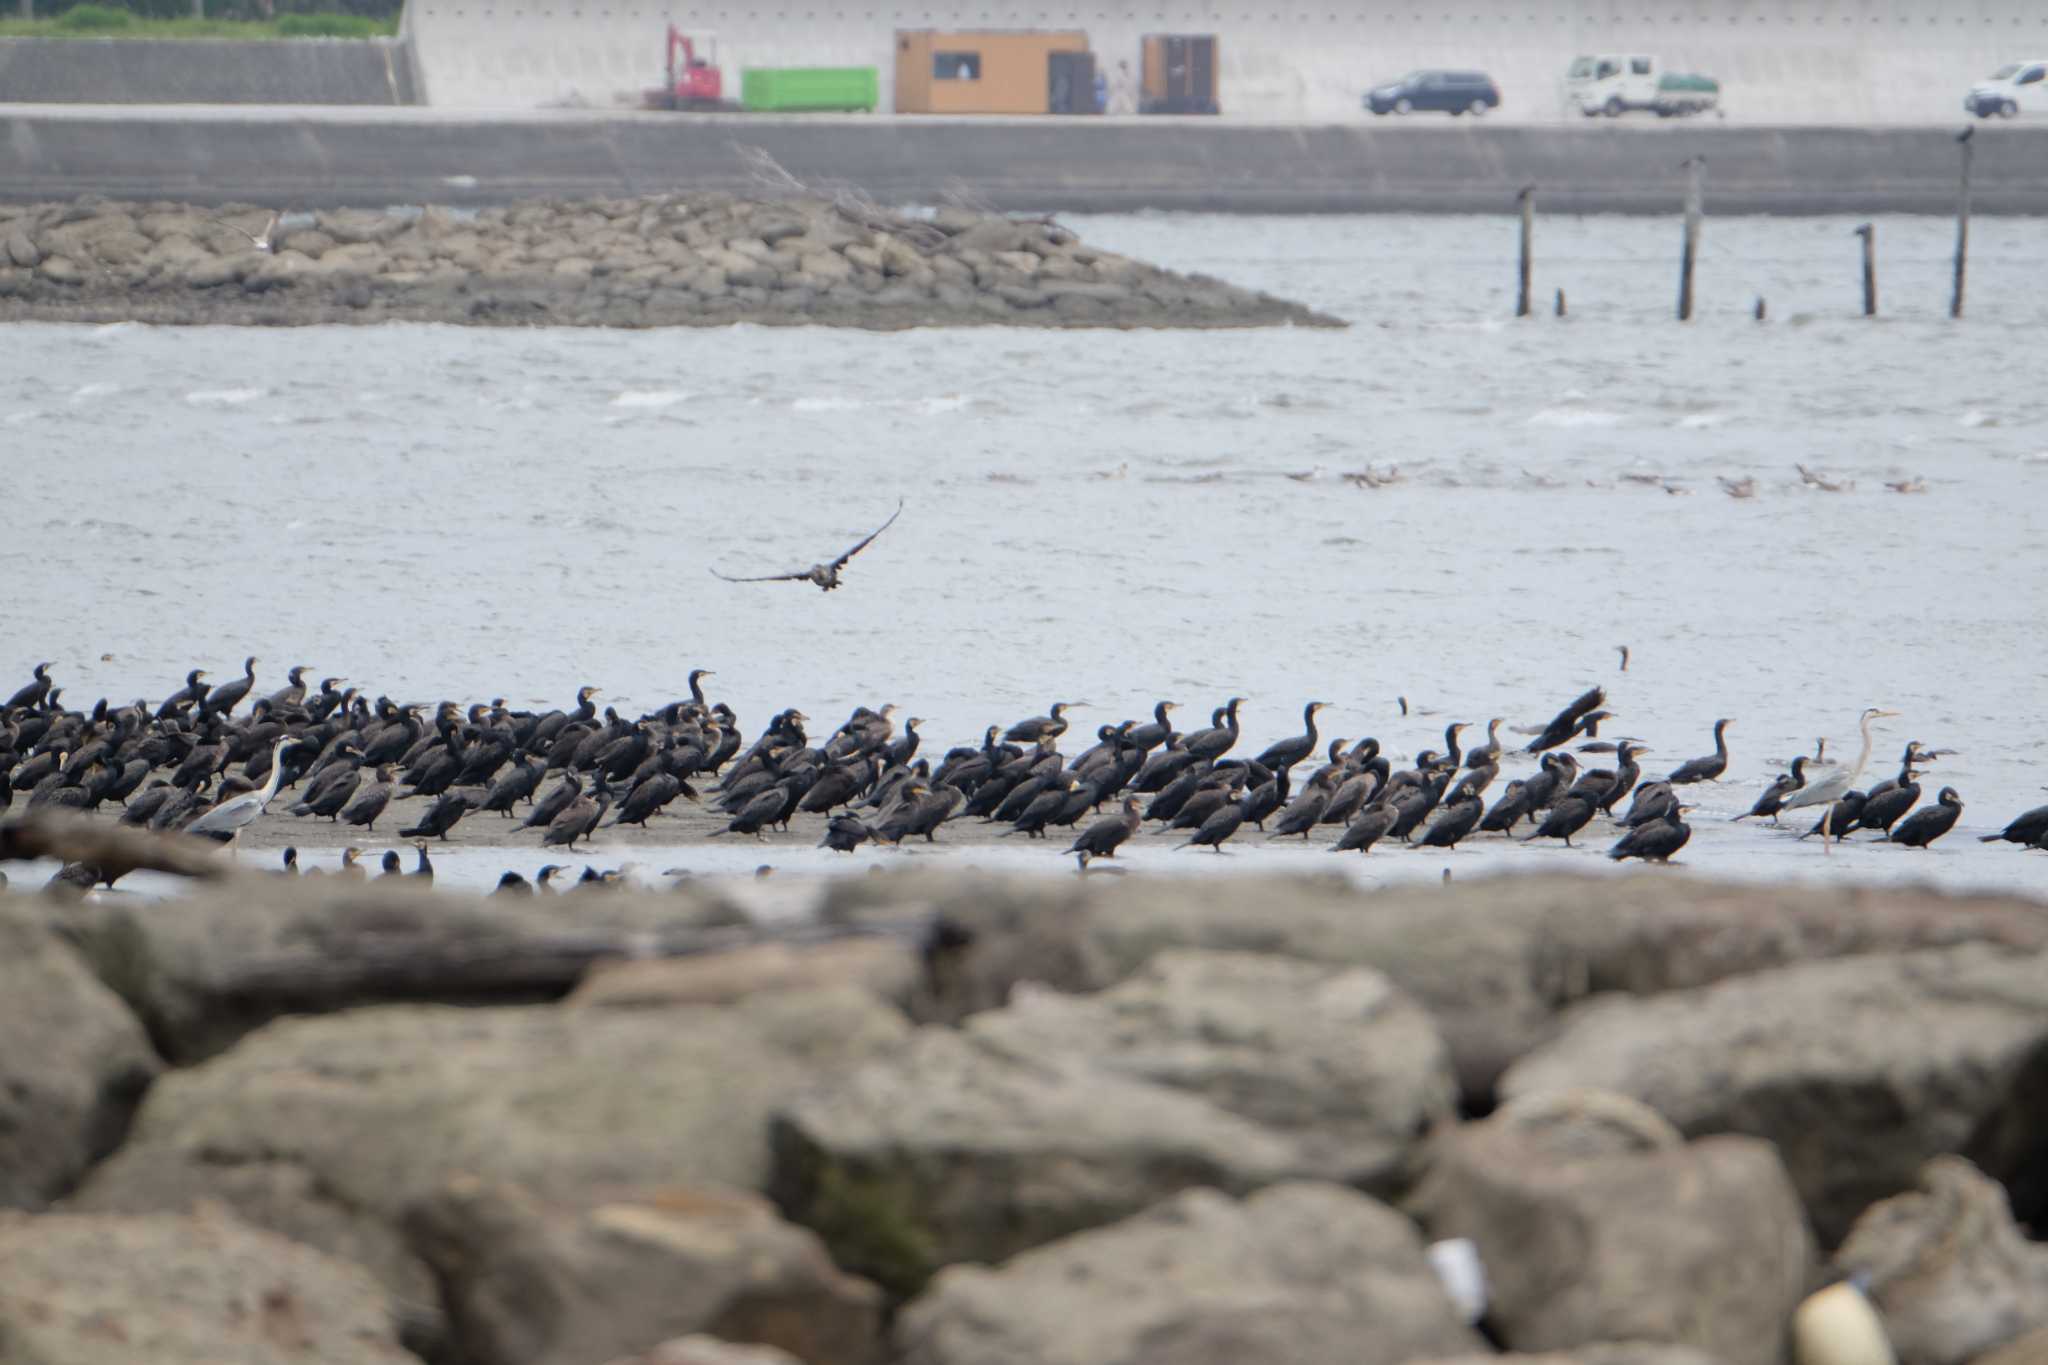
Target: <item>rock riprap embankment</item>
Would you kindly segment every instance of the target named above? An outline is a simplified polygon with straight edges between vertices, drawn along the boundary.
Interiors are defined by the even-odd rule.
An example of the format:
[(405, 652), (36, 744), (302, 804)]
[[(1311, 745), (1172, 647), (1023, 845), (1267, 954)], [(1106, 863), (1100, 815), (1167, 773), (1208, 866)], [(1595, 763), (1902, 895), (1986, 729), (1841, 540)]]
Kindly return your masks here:
[[(2048, 906), (1900, 890), (1719, 885), (1672, 875), (1507, 878), (1365, 892), (1336, 878), (1016, 877), (910, 870), (830, 882), (807, 914), (780, 896), (755, 919), (737, 885), (594, 889), (517, 900), (339, 879), (236, 874), (169, 900), (0, 895), (0, 1234), (0, 1365), (354, 1362), (455, 1365), (2040, 1365), (2047, 1342)], [(1881, 1343), (1876, 1355), (1843, 1355), (1847, 1331)]]
[(528, 202), (479, 210), (337, 211), (285, 214), (250, 206), (215, 211), (187, 204), (109, 202), (0, 206), (0, 319), (293, 325), (404, 320), (485, 325), (672, 326), (745, 322), (892, 329), (924, 325), (1199, 327), (1340, 324), (1301, 305), (1202, 276), (1173, 273), (1084, 243), (1059, 223), (948, 207), (926, 214), (894, 213), (846, 199), (696, 193), (582, 202)]

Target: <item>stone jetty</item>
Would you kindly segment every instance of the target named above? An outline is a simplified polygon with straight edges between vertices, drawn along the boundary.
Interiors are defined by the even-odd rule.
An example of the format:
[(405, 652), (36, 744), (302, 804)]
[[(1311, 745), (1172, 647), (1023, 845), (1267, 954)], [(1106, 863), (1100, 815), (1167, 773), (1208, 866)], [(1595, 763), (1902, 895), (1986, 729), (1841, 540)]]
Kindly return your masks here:
[(236, 874), (173, 899), (0, 896), (0, 1363), (695, 1365), (1838, 1365), (1881, 1357), (1794, 1353), (1812, 1294), (1850, 1295), (1883, 1326), (1900, 1365), (2037, 1365), (2048, 1342), (2048, 1184), (2048, 906), (2022, 899), (1709, 883), (1679, 876), (1525, 877), (1366, 892), (1328, 878), (999, 877), (956, 869), (825, 881), (802, 919), (756, 924), (717, 883), (495, 898), (343, 879)]
[(0, 205), (0, 320), (277, 325), (414, 321), (461, 324), (656, 327), (749, 323), (826, 325), (886, 330), (939, 325), (1158, 328), (1342, 325), (1306, 307), (1199, 275), (1180, 274), (1087, 245), (1056, 221), (945, 207), (929, 213), (892, 212), (853, 198), (685, 193), (626, 199), (529, 202), (477, 210), (350, 210), (274, 214), (270, 208), (81, 200), (66, 204)]

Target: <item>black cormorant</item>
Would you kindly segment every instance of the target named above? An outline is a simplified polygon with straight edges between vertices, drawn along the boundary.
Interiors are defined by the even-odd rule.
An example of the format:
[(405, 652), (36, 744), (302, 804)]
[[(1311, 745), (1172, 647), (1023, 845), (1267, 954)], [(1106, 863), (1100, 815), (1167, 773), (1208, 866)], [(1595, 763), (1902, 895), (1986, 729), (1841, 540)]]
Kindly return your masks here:
[(1717, 780), (1725, 773), (1728, 763), (1728, 753), (1725, 741), (1725, 728), (1732, 724), (1732, 719), (1722, 718), (1714, 723), (1715, 754), (1687, 761), (1668, 775), (1664, 781), (1675, 785)]
[(1571, 847), (1570, 836), (1582, 829), (1589, 823), (1596, 808), (1594, 801), (1584, 796), (1567, 796), (1560, 799), (1549, 809), (1536, 829), (1521, 841), (1526, 842), (1539, 838), (1552, 837), (1562, 838), (1566, 847)]
[(1605, 698), (1604, 689), (1597, 686), (1582, 694), (1558, 713), (1538, 736), (1523, 749), (1528, 753), (1540, 753), (1564, 743), (1580, 732), (1585, 717), (1603, 705)]
[(1256, 760), (1270, 769), (1281, 769), (1301, 762), (1315, 752), (1317, 744), (1316, 713), (1328, 706), (1327, 702), (1311, 701), (1304, 706), (1303, 720), (1306, 733), (1273, 743)]
[(2005, 841), (2023, 845), (2036, 844), (2048, 831), (2048, 805), (2043, 805), (2027, 811), (2016, 817), (1997, 833), (1980, 836), (1982, 842)]
[(900, 515), (903, 504), (900, 498), (898, 507), (887, 521), (852, 546), (828, 564), (815, 564), (803, 571), (771, 575), (739, 577), (725, 575), (713, 569), (713, 575), (729, 582), (802, 581), (813, 583), (823, 591), (830, 592), (841, 585), (840, 575), (851, 559), (863, 550), (892, 525)]
[(1358, 851), (1368, 853), (1373, 845), (1389, 833), (1398, 820), (1399, 813), (1393, 804), (1385, 801), (1378, 801), (1364, 808), (1347, 826), (1333, 846), (1333, 851)]
[(1444, 803), (1436, 818), (1415, 842), (1422, 847), (1452, 848), (1476, 828), (1484, 810), (1484, 803), (1476, 792), (1464, 791)]
[(474, 807), (473, 797), (462, 791), (449, 791), (440, 796), (418, 819), (415, 824), (399, 831), (400, 836), (406, 838), (424, 837), (446, 839), (450, 830)]
[(1666, 861), (1683, 847), (1690, 838), (1691, 830), (1682, 820), (1682, 814), (1688, 807), (1674, 804), (1664, 816), (1632, 828), (1608, 850), (1608, 857), (1618, 861), (1633, 857), (1661, 863)]
[(1750, 817), (1769, 817), (1775, 822), (1785, 798), (1804, 784), (1804, 769), (1810, 760), (1806, 755), (1799, 755), (1792, 760), (1790, 772), (1777, 776), (1746, 813), (1732, 817), (1737, 821)]
[(1031, 743), (1048, 736), (1056, 738), (1064, 734), (1070, 725), (1063, 713), (1070, 709), (1078, 709), (1082, 704), (1070, 702), (1056, 702), (1051, 705), (1049, 715), (1033, 717), (1013, 724), (1004, 733), (1003, 738), (1008, 742)]
[(356, 788), (354, 795), (340, 811), (338, 819), (353, 826), (363, 826), (373, 833), (375, 820), (382, 816), (391, 799), (395, 785), (389, 767), (380, 767), (375, 770), (373, 782)]
[(242, 678), (231, 681), (213, 689), (201, 704), (202, 719), (214, 717), (227, 717), (252, 689), (254, 685), (256, 657), (252, 655), (245, 660), (245, 672)]
[(1889, 833), (1891, 842), (1914, 847), (1924, 848), (1945, 835), (1954, 827), (1964, 806), (1955, 788), (1944, 786), (1938, 794), (1936, 805), (1922, 809), (1907, 818)]
[(1117, 814), (1095, 821), (1082, 832), (1067, 849), (1067, 853), (1084, 853), (1091, 857), (1112, 858), (1119, 847), (1137, 831), (1140, 825), (1139, 802), (1135, 796), (1126, 796)]

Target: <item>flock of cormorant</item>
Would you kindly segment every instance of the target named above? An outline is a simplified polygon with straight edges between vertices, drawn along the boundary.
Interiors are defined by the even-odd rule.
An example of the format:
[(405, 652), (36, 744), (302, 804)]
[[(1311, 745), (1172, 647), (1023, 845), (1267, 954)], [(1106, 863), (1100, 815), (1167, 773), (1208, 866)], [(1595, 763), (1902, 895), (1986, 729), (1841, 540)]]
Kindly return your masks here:
[[(1241, 697), (1214, 709), (1206, 725), (1175, 729), (1176, 702), (1159, 701), (1150, 717), (1098, 725), (1088, 746), (1069, 753), (1071, 701), (936, 756), (922, 749), (921, 719), (862, 706), (820, 739), (800, 710), (779, 711), (750, 743), (733, 709), (705, 695), (705, 668), (688, 673), (688, 695), (630, 720), (581, 687), (572, 707), (537, 712), (491, 703), (402, 704), (294, 666), (284, 687), (258, 696), (255, 657), (219, 686), (197, 668), (163, 701), (68, 709), (46, 663), (0, 707), (0, 812), (119, 810), (119, 823), (228, 843), (287, 794), (289, 815), (375, 833), (396, 800), (432, 799), (394, 833), (417, 849), (413, 869), (386, 852), (383, 873), (431, 880), (430, 845), (470, 817), (498, 816), (514, 839), (532, 830), (542, 849), (571, 851), (610, 825), (646, 825), (680, 800), (718, 813), (712, 837), (787, 832), (801, 815), (823, 819), (821, 846), (850, 853), (864, 844), (933, 843), (949, 823), (978, 821), (1030, 839), (1064, 839), (1084, 870), (1154, 825), (1177, 848), (1221, 851), (1256, 830), (1269, 842), (1329, 834), (1331, 851), (1367, 853), (1387, 842), (1441, 850), (1484, 835), (1533, 841), (1610, 838), (1609, 858), (1667, 862), (1691, 837), (1683, 789), (1727, 774), (1729, 719), (1714, 723), (1714, 752), (1650, 779), (1638, 741), (1600, 739), (1607, 694), (1597, 686), (1573, 700), (1522, 746), (1503, 743), (1501, 717), (1487, 722), (1484, 742), (1462, 746), (1467, 722), (1448, 725), (1442, 743), (1403, 761), (1374, 738), (1326, 740), (1318, 731), (1319, 700), (1303, 707), (1303, 732), (1250, 757), (1239, 752)], [(1876, 720), (1896, 713), (1870, 708), (1861, 716), (1861, 753), (1849, 764), (1801, 754), (1740, 819), (1818, 810), (1812, 830), (1827, 848), (1858, 833), (1924, 849), (1954, 828), (1963, 806), (1953, 787), (1922, 804), (1921, 773), (1941, 752), (1908, 743), (1895, 776), (1860, 790)], [(2048, 850), (2048, 806), (2040, 806), (1986, 837)], [(80, 887), (113, 883), (120, 870), (71, 864), (57, 876)], [(1511, 756), (1535, 759), (1535, 771), (1494, 785)], [(342, 875), (367, 875), (354, 845), (343, 854)], [(507, 872), (502, 889), (530, 893), (536, 883)], [(551, 863), (534, 879), (544, 891), (565, 869)]]

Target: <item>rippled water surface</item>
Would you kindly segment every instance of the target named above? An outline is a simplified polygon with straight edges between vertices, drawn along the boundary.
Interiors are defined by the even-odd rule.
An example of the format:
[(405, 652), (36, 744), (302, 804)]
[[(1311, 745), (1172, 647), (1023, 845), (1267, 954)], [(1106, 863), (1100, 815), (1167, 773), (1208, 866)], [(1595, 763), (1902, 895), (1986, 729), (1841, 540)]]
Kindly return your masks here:
[[(1677, 225), (1631, 218), (1540, 222), (1536, 320), (1510, 320), (1514, 225), (1507, 220), (1111, 217), (1073, 222), (1096, 243), (1296, 297), (1353, 321), (1347, 332), (1137, 333), (965, 329), (875, 335), (813, 328), (619, 332), (401, 327), (276, 330), (23, 326), (0, 329), (0, 452), (9, 476), (0, 679), (52, 657), (71, 702), (161, 694), (196, 663), (226, 675), (246, 652), (262, 656), (265, 687), (302, 659), (402, 699), (505, 696), (518, 706), (564, 705), (585, 681), (634, 714), (678, 694), (687, 668), (705, 666), (753, 731), (781, 704), (833, 724), (855, 703), (903, 702), (939, 748), (1063, 698), (1092, 702), (1091, 726), (1172, 697), (1202, 708), (1245, 693), (1249, 747), (1297, 731), (1304, 699), (1329, 699), (1328, 734), (1374, 734), (1401, 753), (1436, 744), (1449, 719), (1537, 723), (1590, 682), (1607, 683), (1621, 729), (1656, 746), (1652, 771), (1708, 750), (1713, 719), (1735, 716), (1732, 780), (1704, 790), (1693, 864), (1760, 876), (1816, 872), (1819, 849), (1716, 821), (1746, 807), (1780, 760), (1824, 735), (1848, 750), (1863, 706), (1890, 706), (1874, 770), (1910, 738), (1957, 751), (1928, 777), (1963, 791), (1966, 829), (1982, 831), (2043, 800), (2048, 518), (2048, 242), (2038, 221), (1975, 224), (1968, 320), (1946, 319), (1951, 225), (1933, 219), (1878, 219), (1884, 318), (1861, 320), (1850, 220), (1709, 220), (1694, 324), (1673, 323)], [(1830, 874), (2043, 887), (2048, 857), (1956, 836), (1926, 856), (1884, 847), (1830, 859)], [(907, 511), (829, 597), (803, 585), (728, 585), (709, 575), (801, 568), (881, 523), (901, 497)], [(1401, 851), (1371, 858), (1372, 875), (1434, 874), (1443, 861)], [(1754, 497), (1731, 499), (1722, 481), (1754, 480)], [(1799, 463), (1843, 491), (1807, 487)]]

